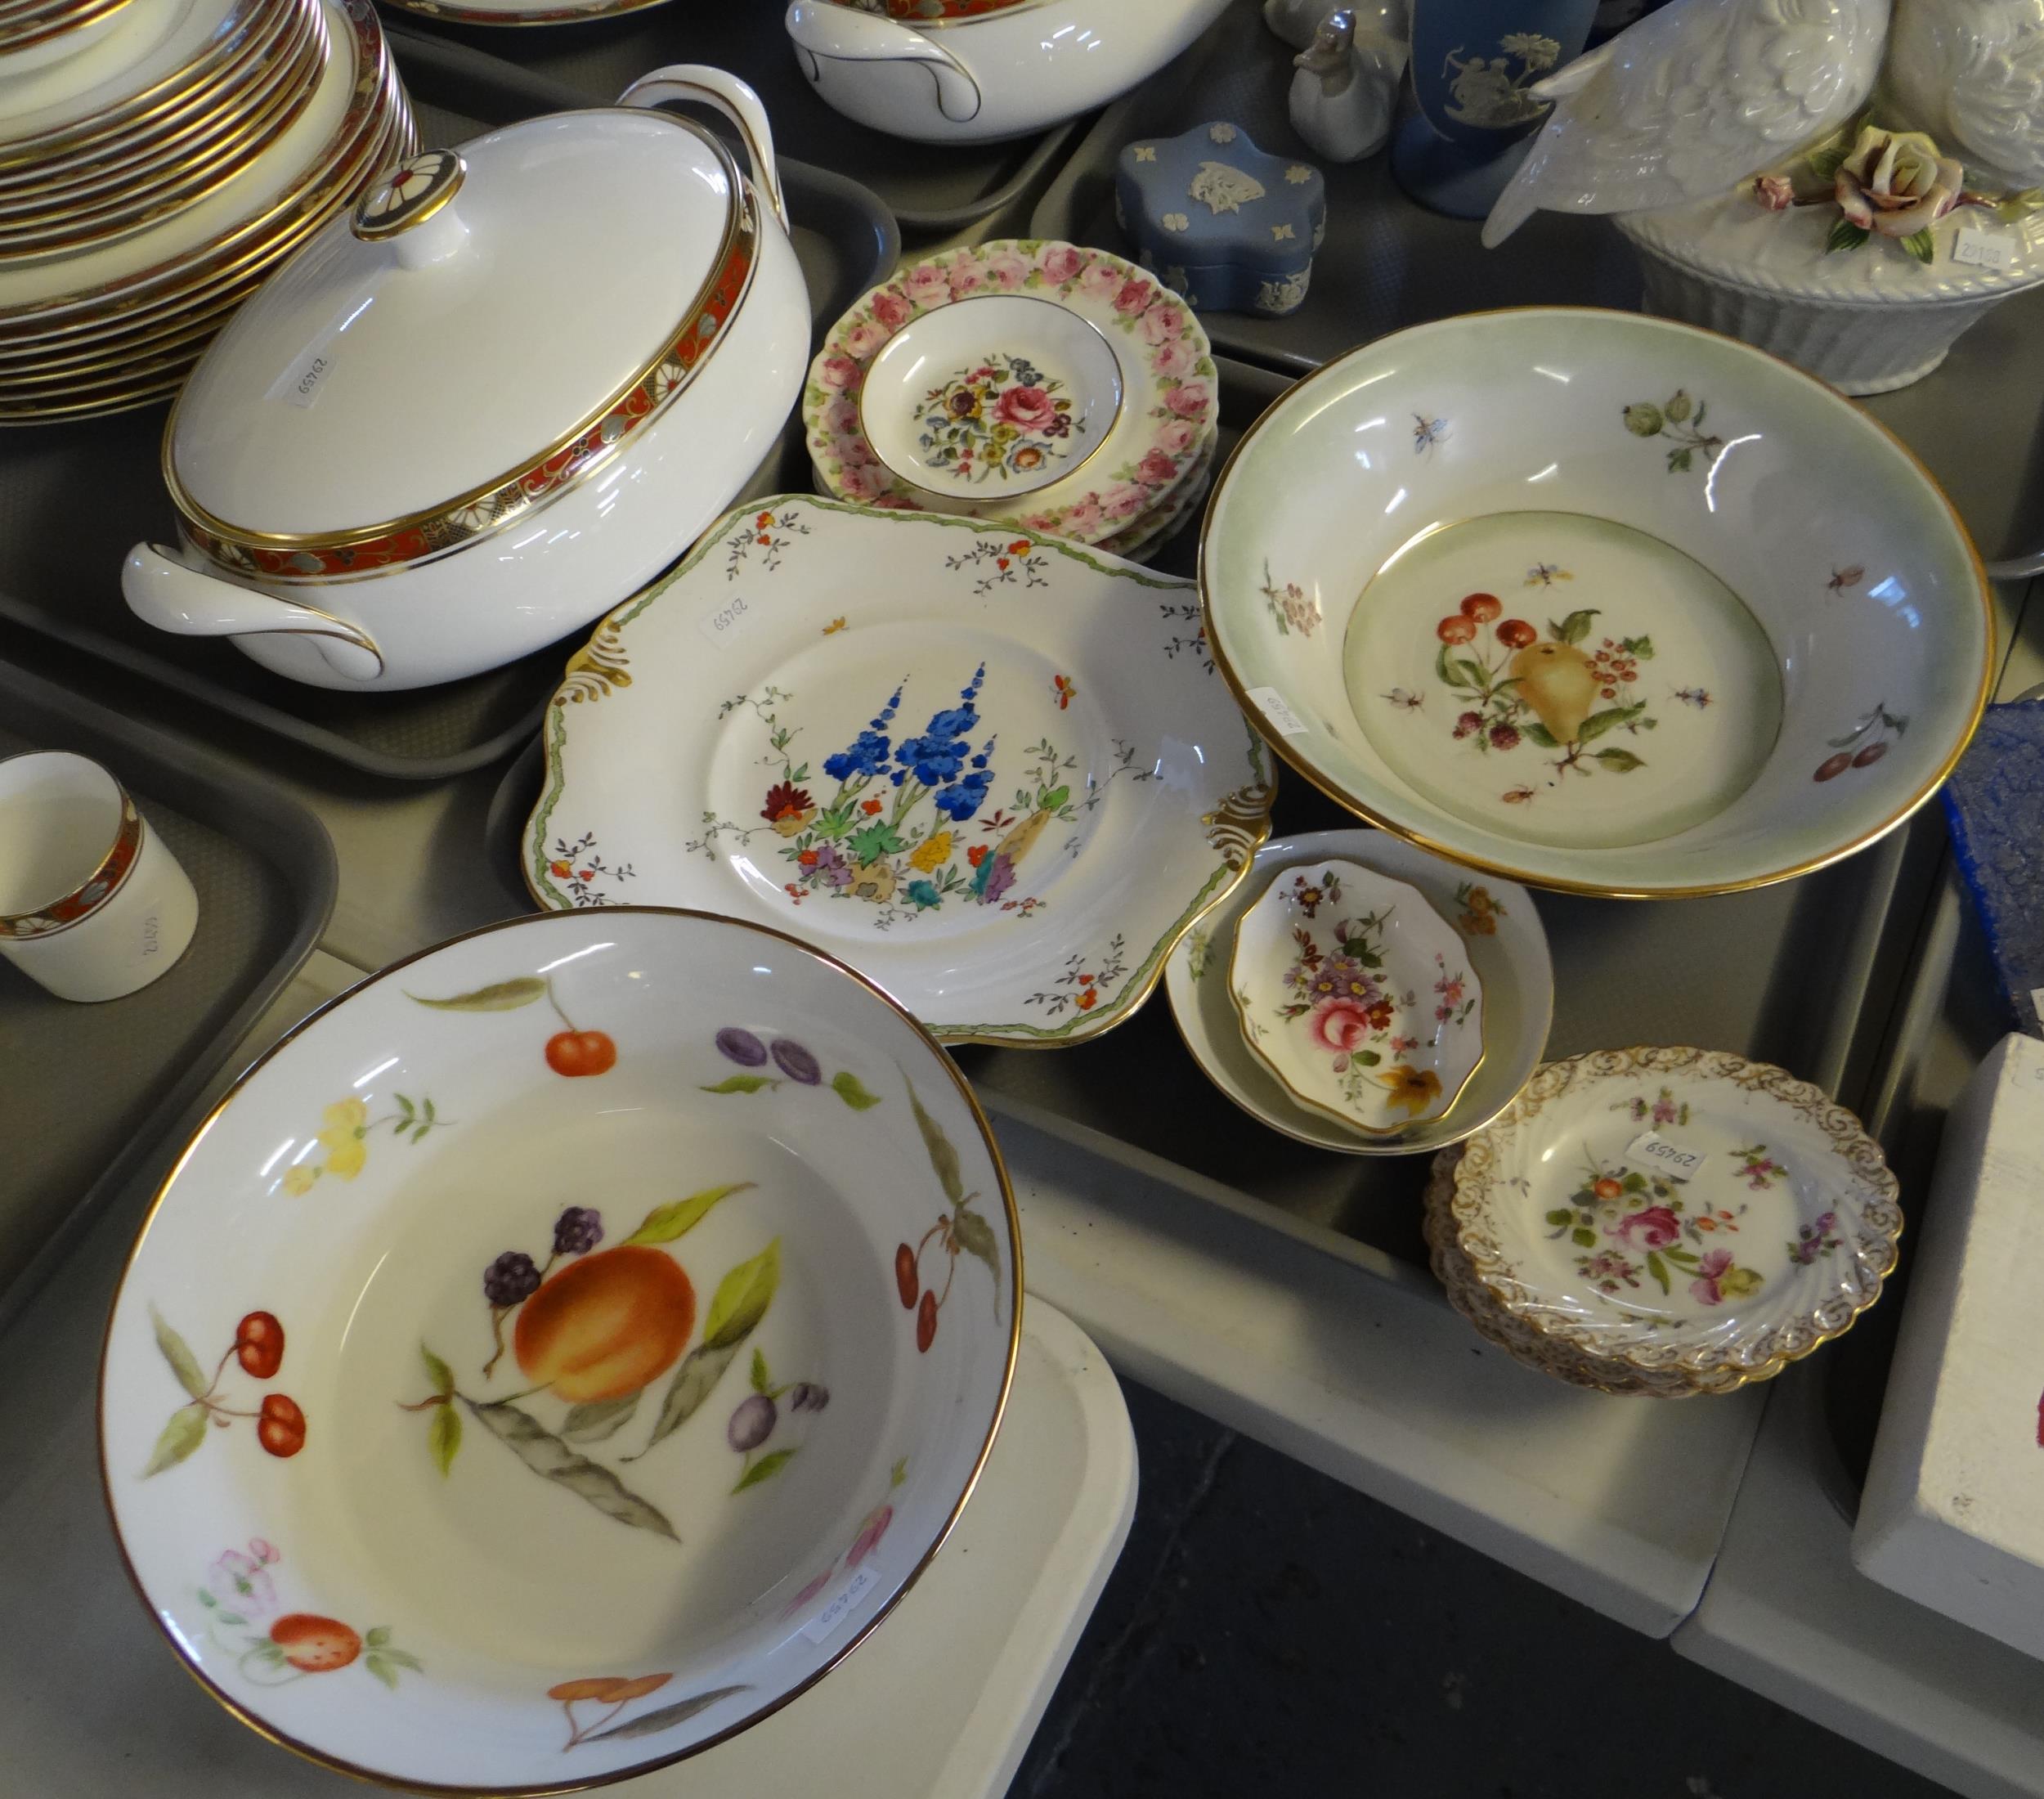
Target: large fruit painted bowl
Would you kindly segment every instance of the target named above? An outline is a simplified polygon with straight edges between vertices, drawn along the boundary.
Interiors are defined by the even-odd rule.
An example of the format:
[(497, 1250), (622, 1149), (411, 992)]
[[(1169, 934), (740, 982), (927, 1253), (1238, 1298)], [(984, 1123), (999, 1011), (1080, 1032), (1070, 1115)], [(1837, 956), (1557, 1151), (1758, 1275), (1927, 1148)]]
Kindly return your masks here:
[(1667, 896), (1753, 887), (1816, 868), (1874, 841), (1935, 792), (1976, 725), (1989, 688), (1995, 632), (1987, 582), (1962, 523), (1914, 457), (1867, 414), (1818, 380), (1734, 340), (1663, 320), (1591, 309), (1532, 309), (1464, 316), (1395, 334), (1351, 352), (1293, 388), (1241, 440), (1215, 489), (1202, 541), (1199, 580), (1210, 645), (1238, 698), (1286, 759), (1352, 811), (1461, 863), (1539, 886), (1617, 897)]
[(984, 1118), (934, 1039), (862, 977), (776, 931), (698, 913), (614, 908), (522, 920), (461, 938), (374, 976), (302, 1026), (244, 1076), (183, 1154), (151, 1209), (114, 1306), (101, 1376), (102, 1472), (129, 1572), (171, 1645), (215, 1697), (261, 1733), (346, 1772), (432, 1788), (513, 1794), (598, 1783), (679, 1758), (745, 1727), (817, 1680), (876, 1624), (935, 1553), (969, 1493), (997, 1428), (1019, 1339), (1020, 1250), (1011, 1196)]

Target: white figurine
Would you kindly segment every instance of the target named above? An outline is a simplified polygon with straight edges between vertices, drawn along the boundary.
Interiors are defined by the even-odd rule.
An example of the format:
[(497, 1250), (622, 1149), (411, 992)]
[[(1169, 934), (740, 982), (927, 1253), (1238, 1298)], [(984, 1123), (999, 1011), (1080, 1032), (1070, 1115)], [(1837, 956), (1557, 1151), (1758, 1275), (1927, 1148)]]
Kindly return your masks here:
[(1345, 8), (1329, 13), (1320, 25), (1311, 45), (1294, 59), (1296, 69), (1289, 96), (1289, 119), (1300, 137), (1325, 159), (1336, 164), (1356, 161), (1380, 150), (1389, 134), (1405, 56), (1404, 45), (1367, 26), (1359, 28), (1352, 9)]
[(1891, 0), (1673, 0), (1592, 52), (1537, 83), (1531, 92), (1555, 103), (1554, 110), (1488, 218), (1481, 236), (1486, 247), (1499, 244), (1539, 209), (1599, 213), (1665, 207), (1721, 193), (1849, 120), (1868, 97), (1881, 63)]
[(1967, 186), (2001, 193), (2044, 186), (2044, 7), (2033, 0), (1896, 0), (1884, 86), (1894, 123), (1926, 132), (1965, 166)]

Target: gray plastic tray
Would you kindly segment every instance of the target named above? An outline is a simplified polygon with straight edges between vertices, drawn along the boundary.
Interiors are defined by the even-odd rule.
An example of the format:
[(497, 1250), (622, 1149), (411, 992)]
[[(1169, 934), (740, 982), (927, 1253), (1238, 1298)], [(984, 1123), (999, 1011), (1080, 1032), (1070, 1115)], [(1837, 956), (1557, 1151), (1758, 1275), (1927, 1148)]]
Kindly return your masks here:
[(174, 1124), (311, 952), (334, 907), (338, 879), (334, 853), (324, 828), (299, 805), (217, 757), (0, 662), (0, 758), (33, 749), (67, 749), (98, 760), (121, 779), (195, 883), (200, 911), (193, 943), (173, 970), (137, 994), (96, 1006), (57, 1001), (11, 967), (0, 964), (0, 1327), (25, 1302), (72, 1233), (156, 1152)]
[[(195, 701), (373, 775), (403, 779), (441, 778), (494, 762), (533, 730), (566, 655), (558, 644), (465, 680), (395, 694), (341, 693), (312, 688), (271, 675), (222, 641), (175, 638), (144, 626), (130, 614), (119, 592), (119, 559), (132, 542), (172, 536), (176, 521), (158, 470), (164, 406), (107, 419), (0, 433), (0, 618), (99, 657)], [(885, 207), (867, 191), (839, 173), (790, 160), (781, 168), (816, 324), (828, 324), (896, 263), (899, 234)], [(509, 120), (585, 102), (577, 93), (452, 45), (423, 39), (401, 44), (398, 57), (428, 141), (455, 141)], [(32, 640), (10, 633), (10, 653), (25, 661), (36, 656)]]
[(759, 92), (769, 113), (777, 146), (789, 155), (852, 175), (880, 195), (904, 229), (925, 235), (957, 231), (997, 211), (1028, 191), (1078, 137), (1078, 123), (1063, 124), (1032, 138), (987, 146), (932, 146), (881, 136), (845, 119), (825, 105), (799, 72), (774, 0), (684, 0), (610, 20), (520, 29), (458, 25), (385, 9), (385, 20), (402, 63), (421, 42), (438, 42), (476, 59), (501, 60), (538, 79), (558, 81), (575, 91), (582, 104), (612, 100), (634, 79), (666, 63), (707, 62), (740, 75)]
[[(1779, 1064), (1853, 1104), (1862, 1091), (1929, 888), (1943, 825), (1934, 807), (1905, 830), (1831, 869), (1752, 893), (1663, 903), (1618, 903), (1543, 894), (1536, 900), (1551, 940), (1558, 985), (1550, 1056), (1648, 1041), (1730, 1049)], [(953, 1052), (990, 1110), (1017, 1117), (1086, 1148), (1112, 1139), (1114, 1155), (1184, 1187), (1188, 1169), (1280, 1209), (1302, 1223), (1361, 1240), (1425, 1267), (1418, 1202), (1428, 1164), (1426, 1157), (1358, 1159), (1320, 1151), (1258, 1126), (1213, 1088), (1183, 1046), (1161, 987), (1132, 1021), (1087, 1045), (1056, 1052), (966, 1047)], [(490, 808), (488, 828), (491, 863), (518, 881), (518, 844), (543, 773), (536, 743), (511, 765)], [(1219, 356), (1222, 454), (1290, 384), (1289, 377)], [(1275, 834), (1351, 827), (1357, 822), (1301, 778), (1280, 774)], [(1199, 550), (1195, 514), (1152, 561), (1163, 572), (1191, 576)], [(791, 431), (782, 469), (790, 490), (807, 488), (809, 471), (798, 434)]]
[[(1904, 830), (1830, 869), (1748, 894), (1654, 903), (1607, 901), (1542, 893), (1535, 900), (1551, 942), (1558, 985), (1549, 1057), (1639, 1043), (1693, 1043), (1777, 1062), (1854, 1105), (1864, 1086), (1928, 891), (1943, 824), (1934, 807)], [(967, 1047), (954, 1052), (985, 1103), (1080, 1145), (1103, 1137), (1135, 1148), (1165, 1180), (1186, 1169), (1275, 1207), (1296, 1218), (1425, 1266), (1419, 1208), (1428, 1158), (1353, 1158), (1318, 1150), (1258, 1126), (1211, 1087), (1182, 1044), (1161, 988), (1131, 1021), (1087, 1044), (1060, 1052)], [(1223, 455), (1290, 382), (1284, 377), (1220, 357)], [(1289, 770), (1281, 772), (1273, 835), (1353, 827), (1358, 821)], [(1154, 561), (1157, 569), (1190, 576), (1196, 569), (1197, 531), (1184, 529)]]

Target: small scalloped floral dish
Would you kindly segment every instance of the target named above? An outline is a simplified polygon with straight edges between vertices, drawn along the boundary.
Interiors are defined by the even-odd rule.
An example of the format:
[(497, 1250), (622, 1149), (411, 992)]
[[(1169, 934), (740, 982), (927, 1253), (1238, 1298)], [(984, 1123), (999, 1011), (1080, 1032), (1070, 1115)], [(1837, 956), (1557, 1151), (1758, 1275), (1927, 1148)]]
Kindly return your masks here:
[(1542, 1066), (1507, 1112), (1471, 1139), (1455, 1176), (1452, 1210), (1459, 1248), (1504, 1312), (1571, 1348), (1700, 1390), (1722, 1391), (1765, 1377), (1845, 1330), (1880, 1295), (1902, 1225), (1896, 1179), (1857, 1119), (1818, 1088), (1774, 1067), (1726, 1053), (1679, 1047), (1598, 1052)]
[(1483, 1059), (1482, 993), (1460, 937), (1417, 889), (1351, 860), (1335, 859), (1280, 871), (1238, 924), (1228, 988), (1248, 1046), (1299, 1103), (1354, 1130), (1388, 1135), (1447, 1112)]
[(995, 1145), (968, 1088), (929, 1034), (863, 977), (777, 931), (704, 914), (633, 908), (544, 915), (477, 931), (383, 971), (299, 1026), (240, 1080), (182, 1155), (151, 1209), (116, 1296), (101, 1372), (102, 1476), (124, 1559), (153, 1620), (203, 1687), (259, 1733), (344, 1773), (439, 1791), (524, 1795), (600, 1783), (675, 1761), (747, 1726), (824, 1674), (881, 1619), (947, 1535), (984, 1463), (1004, 1405), (1018, 1340), (1020, 1258), (1015, 1211)]

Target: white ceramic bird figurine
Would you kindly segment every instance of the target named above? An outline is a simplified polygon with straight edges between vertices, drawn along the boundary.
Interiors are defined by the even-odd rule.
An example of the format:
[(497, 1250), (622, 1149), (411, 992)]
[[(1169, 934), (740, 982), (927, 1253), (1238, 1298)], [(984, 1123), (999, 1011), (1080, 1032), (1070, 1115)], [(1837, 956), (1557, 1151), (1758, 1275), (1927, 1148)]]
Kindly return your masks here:
[(1720, 193), (1850, 119), (1871, 92), (1881, 64), (1891, 0), (1674, 0), (1530, 90), (1555, 104), (1553, 111), (1486, 220), (1481, 240), (1487, 247), (1500, 243), (1538, 209), (1589, 213), (1626, 212), (1675, 204)]
[(1336, 164), (1356, 161), (1377, 151), (1388, 137), (1405, 55), (1405, 46), (1368, 27), (1359, 27), (1354, 11), (1345, 7), (1329, 14), (1319, 26), (1312, 44), (1293, 60), (1297, 69), (1289, 95), (1289, 117), (1300, 137), (1322, 158)]
[(1968, 187), (1999, 192), (2044, 186), (2044, 0), (1895, 0), (1886, 69), (1883, 75), (1884, 99), (1894, 123), (1930, 133), (1943, 150), (1963, 162)]

